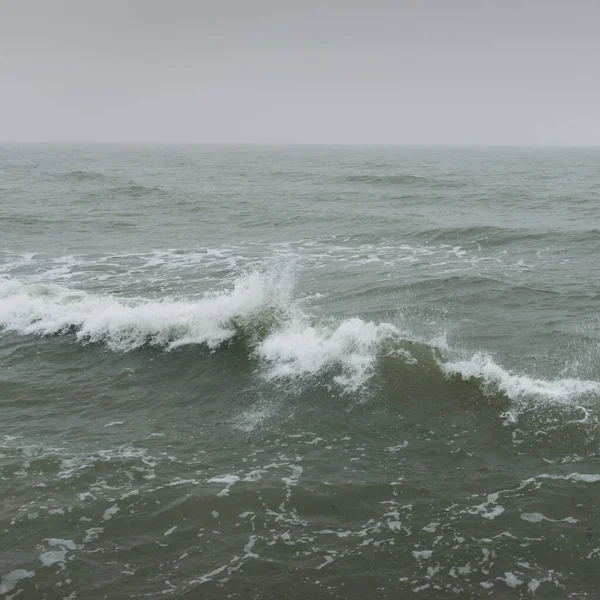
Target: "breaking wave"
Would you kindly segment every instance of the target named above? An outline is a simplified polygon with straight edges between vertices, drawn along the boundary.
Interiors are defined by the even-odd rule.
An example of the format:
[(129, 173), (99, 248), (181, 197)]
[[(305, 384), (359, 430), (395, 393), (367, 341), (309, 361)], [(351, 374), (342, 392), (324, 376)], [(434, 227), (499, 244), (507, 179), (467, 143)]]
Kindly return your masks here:
[(286, 278), (270, 276), (261, 272), (252, 272), (237, 279), (230, 290), (205, 296), (197, 300), (129, 298), (96, 295), (53, 284), (25, 284), (13, 279), (0, 280), (0, 327), (19, 334), (44, 336), (74, 333), (79, 342), (102, 342), (115, 351), (130, 351), (145, 345), (160, 346), (170, 349), (193, 344), (205, 345), (212, 350), (227, 342), (241, 331), (271, 327), (291, 305), (289, 301), (291, 288)]
[(378, 323), (354, 317), (339, 321), (316, 319), (304, 311), (294, 296), (294, 276), (290, 269), (258, 269), (241, 275), (226, 289), (190, 299), (171, 297), (163, 299), (129, 298), (93, 294), (53, 284), (27, 284), (12, 278), (0, 278), (0, 329), (22, 335), (48, 336), (72, 334), (80, 343), (103, 343), (113, 351), (126, 352), (145, 346), (158, 346), (170, 351), (184, 346), (201, 345), (212, 351), (228, 345), (237, 338), (247, 345), (250, 356), (260, 362), (262, 375), (269, 381), (301, 380), (323, 375), (345, 392), (357, 392), (376, 375), (379, 363), (393, 357), (418, 370), (420, 363), (434, 358), (441, 377), (477, 382), (484, 392), (497, 393), (513, 401), (533, 399), (556, 403), (567, 402), (600, 395), (600, 382), (573, 378), (546, 380), (510, 371), (497, 364), (491, 355), (479, 352), (467, 357), (435, 339), (423, 344), (428, 356), (416, 358), (410, 351), (415, 342), (424, 343), (396, 324), (386, 322)]
[(464, 380), (477, 380), (486, 391), (498, 392), (513, 400), (535, 397), (554, 402), (563, 402), (591, 395), (600, 394), (600, 382), (570, 378), (547, 380), (534, 378), (527, 375), (516, 374), (495, 363), (492, 357), (488, 354), (477, 352), (467, 360), (440, 362), (440, 367), (446, 375), (458, 377)]

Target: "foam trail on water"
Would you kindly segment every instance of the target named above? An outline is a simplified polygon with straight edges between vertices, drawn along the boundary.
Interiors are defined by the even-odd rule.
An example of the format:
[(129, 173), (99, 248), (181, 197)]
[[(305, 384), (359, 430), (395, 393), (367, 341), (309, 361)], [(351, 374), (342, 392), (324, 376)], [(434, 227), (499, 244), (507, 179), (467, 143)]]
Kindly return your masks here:
[(497, 390), (513, 401), (521, 400), (527, 398), (536, 398), (554, 402), (567, 401), (590, 394), (600, 394), (600, 382), (570, 378), (550, 380), (538, 379), (524, 375), (514, 374), (495, 363), (490, 355), (479, 352), (466, 360), (439, 362), (441, 370), (448, 376), (457, 376), (465, 380), (474, 379), (480, 380), (484, 388)]

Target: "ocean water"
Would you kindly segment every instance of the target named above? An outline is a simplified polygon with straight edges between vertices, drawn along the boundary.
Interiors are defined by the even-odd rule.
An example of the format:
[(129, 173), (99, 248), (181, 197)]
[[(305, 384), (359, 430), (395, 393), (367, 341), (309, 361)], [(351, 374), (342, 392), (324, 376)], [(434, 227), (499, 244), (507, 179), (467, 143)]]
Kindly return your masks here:
[(257, 599), (598, 598), (600, 583), (600, 277), (600, 149), (61, 146), (0, 146), (0, 597), (25, 599), (226, 598)]

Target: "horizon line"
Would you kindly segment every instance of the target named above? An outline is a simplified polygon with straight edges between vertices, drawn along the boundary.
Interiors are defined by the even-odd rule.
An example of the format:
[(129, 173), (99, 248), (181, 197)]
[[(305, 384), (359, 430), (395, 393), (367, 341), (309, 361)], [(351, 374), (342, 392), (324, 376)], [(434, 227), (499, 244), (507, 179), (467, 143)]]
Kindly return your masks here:
[(130, 146), (134, 145), (143, 146), (196, 146), (229, 147), (251, 146), (256, 147), (389, 147), (439, 147), (504, 148), (600, 148), (600, 143), (553, 143), (549, 144), (521, 143), (477, 143), (473, 142), (461, 143), (456, 142), (440, 143), (365, 142), (280, 142), (220, 141), (170, 141), (140, 140), (0, 140), (0, 145), (43, 145), (82, 146), (87, 145), (100, 146), (117, 145)]

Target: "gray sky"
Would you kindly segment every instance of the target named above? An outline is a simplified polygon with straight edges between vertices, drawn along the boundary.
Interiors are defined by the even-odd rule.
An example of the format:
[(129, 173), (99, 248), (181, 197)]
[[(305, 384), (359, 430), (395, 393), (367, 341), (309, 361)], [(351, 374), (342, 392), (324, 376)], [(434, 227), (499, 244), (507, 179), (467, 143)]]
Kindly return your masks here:
[(385, 2), (381, 0), (196, 0), (0, 0), (0, 141), (120, 141), (301, 143), (480, 144), (600, 144), (600, 0), (400, 0)]

